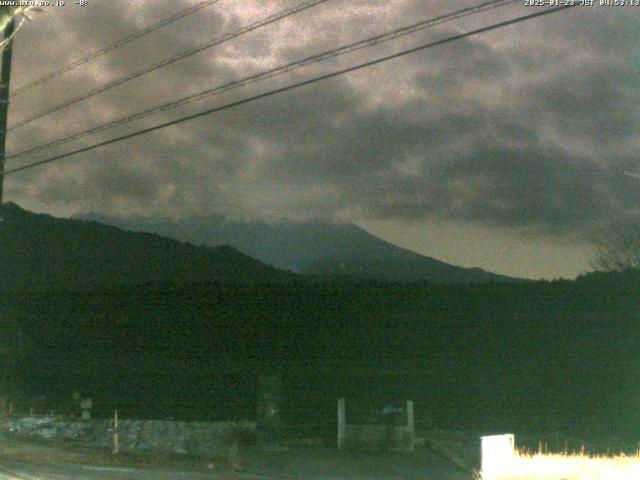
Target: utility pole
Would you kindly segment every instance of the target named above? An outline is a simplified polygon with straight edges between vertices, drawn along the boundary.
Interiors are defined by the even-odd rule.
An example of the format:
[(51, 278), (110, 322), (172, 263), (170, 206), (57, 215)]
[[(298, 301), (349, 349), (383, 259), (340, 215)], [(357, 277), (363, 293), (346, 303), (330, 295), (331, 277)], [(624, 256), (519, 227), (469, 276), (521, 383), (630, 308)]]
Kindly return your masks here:
[(2, 63), (0, 77), (0, 223), (4, 221), (2, 210), (4, 175), (5, 154), (7, 129), (7, 121), (9, 106), (9, 87), (12, 58), (12, 54), (13, 40), (11, 40), (15, 29), (15, 19), (11, 19), (5, 29), (3, 37), (7, 42), (2, 53)]
[[(6, 273), (6, 256), (4, 251), (6, 238), (5, 234), (4, 215), (4, 210), (2, 206), (3, 193), (5, 154), (7, 127), (7, 121), (9, 105), (9, 85), (13, 42), (11, 39), (14, 33), (15, 27), (15, 22), (12, 18), (5, 28), (3, 37), (7, 42), (2, 53), (0, 79), (0, 270), (0, 289), (4, 290), (6, 282), (5, 271)], [(0, 395), (6, 398), (7, 394), (15, 390), (14, 383), (14, 366), (9, 367), (10, 362), (14, 360), (7, 357), (7, 352), (0, 353), (0, 360), (4, 365), (0, 374)], [(5, 322), (2, 322), (2, 330), (7, 331)]]

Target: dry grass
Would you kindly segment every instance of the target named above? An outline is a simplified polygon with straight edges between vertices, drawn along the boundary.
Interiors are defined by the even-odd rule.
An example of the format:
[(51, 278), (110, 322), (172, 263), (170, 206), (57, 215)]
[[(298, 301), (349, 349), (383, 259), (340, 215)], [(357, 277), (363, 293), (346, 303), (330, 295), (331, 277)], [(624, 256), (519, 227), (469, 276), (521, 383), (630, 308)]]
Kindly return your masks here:
[(586, 453), (560, 454), (533, 454), (522, 452), (517, 452), (512, 458), (505, 460), (504, 464), (496, 467), (496, 472), (491, 474), (482, 476), (482, 480), (640, 480), (640, 454), (629, 456), (622, 455), (610, 457), (590, 455)]

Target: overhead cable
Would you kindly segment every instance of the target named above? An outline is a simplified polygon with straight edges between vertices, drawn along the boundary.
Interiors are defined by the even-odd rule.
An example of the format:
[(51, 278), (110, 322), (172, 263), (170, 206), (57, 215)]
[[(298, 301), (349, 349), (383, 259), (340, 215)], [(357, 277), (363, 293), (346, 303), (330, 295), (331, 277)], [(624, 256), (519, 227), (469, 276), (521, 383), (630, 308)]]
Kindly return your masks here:
[(8, 132), (17, 129), (39, 119), (107, 91), (113, 88), (186, 58), (255, 30), (276, 22), (323, 3), (330, 0), (309, 0), (294, 7), (286, 9), (245, 26), (239, 29), (193, 48), (185, 50), (166, 59), (137, 71), (116, 79), (71, 99), (54, 106), (42, 112), (19, 121), (9, 127)]
[(89, 62), (90, 61), (125, 45), (141, 38), (161, 28), (171, 24), (209, 6), (222, 1), (220, 0), (204, 0), (195, 5), (182, 10), (151, 25), (142, 30), (120, 39), (98, 50), (92, 52), (74, 61), (20, 87), (10, 92), (13, 97), (17, 96), (33, 88)]
[(242, 105), (332, 78), (362, 69), (433, 47), (501, 28), (572, 8), (578, 4), (554, 7), (493, 24), (463, 33), (454, 35), (435, 41), (372, 60), (296, 83), (229, 103), (147, 128), (136, 131), (88, 146), (54, 156), (5, 171), (2, 176), (10, 175), (56, 161), (100, 148), (112, 144), (136, 137), (218, 112), (231, 109)]
[(47, 143), (28, 148), (6, 157), (8, 159), (16, 158), (60, 145), (150, 116), (167, 111), (244, 86), (295, 70), (307, 65), (323, 61), (366, 48), (381, 44), (450, 21), (520, 1), (521, 0), (491, 0), (478, 5), (428, 19), (381, 34), (292, 62), (237, 80), (211, 88), (126, 116), (51, 141)]

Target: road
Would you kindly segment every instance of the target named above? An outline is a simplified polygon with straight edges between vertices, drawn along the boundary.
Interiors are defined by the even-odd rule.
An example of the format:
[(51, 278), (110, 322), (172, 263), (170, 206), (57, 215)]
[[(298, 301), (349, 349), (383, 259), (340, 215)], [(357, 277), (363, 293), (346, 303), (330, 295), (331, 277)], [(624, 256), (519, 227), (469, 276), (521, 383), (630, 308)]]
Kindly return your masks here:
[(373, 463), (370, 468), (354, 467), (352, 471), (339, 465), (334, 468), (321, 468), (311, 473), (307, 467), (298, 472), (282, 471), (275, 466), (259, 471), (222, 472), (209, 470), (148, 468), (82, 465), (68, 464), (64, 465), (23, 463), (9, 463), (5, 462), (0, 465), (0, 480), (121, 480), (125, 479), (140, 480), (337, 480), (471, 480), (471, 475), (452, 469), (433, 466), (421, 469), (418, 473), (415, 469), (406, 469), (401, 466), (388, 466), (375, 471)]
[(196, 471), (151, 468), (109, 467), (73, 465), (52, 465), (16, 464), (10, 465), (0, 464), (0, 480), (78, 480), (82, 479), (93, 480), (120, 480), (124, 479), (139, 480), (241, 480), (275, 480), (276, 477), (270, 477), (262, 475), (254, 475), (246, 473), (222, 473), (203, 470)]
[(411, 452), (340, 452), (332, 448), (316, 447), (312, 448), (297, 448), (276, 452), (266, 452), (254, 449), (244, 451), (241, 461), (242, 469), (234, 472), (207, 469), (205, 462), (198, 466), (180, 465), (141, 467), (126, 465), (112, 465), (89, 463), (82, 457), (66, 461), (46, 453), (24, 459), (6, 452), (0, 458), (0, 480), (120, 480), (124, 479), (139, 480), (294, 480), (471, 480), (474, 475), (454, 465), (441, 456), (422, 448)]

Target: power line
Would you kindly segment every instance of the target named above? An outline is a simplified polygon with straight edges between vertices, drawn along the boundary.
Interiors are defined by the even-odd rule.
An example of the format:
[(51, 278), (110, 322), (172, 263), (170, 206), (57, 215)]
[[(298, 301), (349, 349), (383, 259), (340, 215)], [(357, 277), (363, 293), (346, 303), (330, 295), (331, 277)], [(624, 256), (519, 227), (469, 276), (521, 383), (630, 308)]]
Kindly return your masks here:
[(466, 8), (442, 15), (349, 44), (292, 62), (234, 81), (218, 86), (127, 116), (66, 136), (59, 138), (47, 143), (28, 148), (7, 157), (7, 159), (12, 159), (66, 143), (90, 135), (159, 113), (163, 112), (237, 88), (298, 69), (304, 66), (377, 45), (453, 20), (503, 6), (521, 0), (491, 0), (475, 6)]
[(301, 87), (309, 85), (378, 64), (413, 53), (444, 44), (486, 32), (572, 8), (578, 4), (560, 6), (522, 16), (452, 36), (433, 42), (425, 44), (350, 67), (325, 74), (300, 82), (259, 94), (183, 117), (101, 142), (65, 153), (57, 155), (29, 164), (11, 169), (4, 172), (3, 177), (72, 156), (135, 137), (201, 117), (239, 106)]
[(132, 34), (74, 61), (35, 80), (24, 85), (11, 92), (12, 96), (17, 96), (33, 88), (89, 62), (90, 61), (131, 42), (143, 37), (159, 29), (186, 17), (222, 0), (204, 0), (197, 4), (182, 10), (171, 16), (165, 18), (136, 33)]
[(247, 33), (278, 21), (328, 1), (330, 0), (309, 0), (294, 7), (286, 9), (257, 21), (228, 34), (222, 36), (193, 48), (183, 51), (169, 58), (145, 68), (115, 80), (72, 99), (57, 105), (45, 111), (22, 120), (9, 127), (8, 131), (14, 130), (55, 112), (109, 90), (117, 86), (171, 64), (205, 50), (216, 46)]

